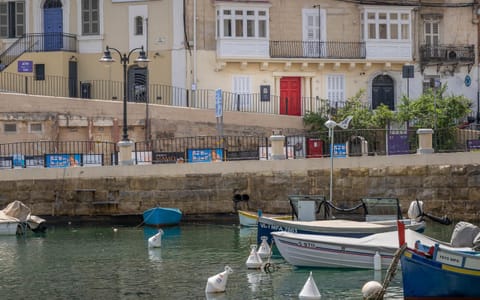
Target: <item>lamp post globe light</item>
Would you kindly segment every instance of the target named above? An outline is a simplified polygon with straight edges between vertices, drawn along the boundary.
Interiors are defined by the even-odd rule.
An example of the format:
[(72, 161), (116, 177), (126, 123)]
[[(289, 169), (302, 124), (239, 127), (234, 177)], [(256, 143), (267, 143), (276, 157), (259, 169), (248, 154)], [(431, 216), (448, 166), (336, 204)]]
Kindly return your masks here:
[[(150, 61), (147, 57), (145, 52), (143, 46), (135, 48), (131, 50), (127, 53), (122, 53), (116, 48), (110, 47), (107, 45), (103, 55), (98, 61), (107, 65), (111, 65), (116, 60), (112, 58), (111, 51), (112, 50), (118, 54), (120, 58), (120, 62), (123, 67), (123, 130), (122, 139), (119, 143), (120, 149), (120, 164), (132, 164), (131, 155), (132, 142), (128, 138), (127, 105), (127, 95), (128, 91), (127, 76), (127, 67), (130, 61), (130, 57), (134, 52), (139, 51), (139, 56), (133, 61), (141, 68), (146, 68)], [(122, 153), (122, 148), (123, 150), (123, 156)]]
[(325, 122), (324, 124), (329, 130), (329, 135), (331, 144), (330, 147), (330, 181), (329, 200), (332, 204), (333, 202), (333, 169), (334, 147), (334, 129), (337, 125), (338, 126), (343, 129), (347, 129), (349, 124), (353, 117), (354, 116), (349, 116), (342, 121), (343, 122), (337, 123), (330, 119)]

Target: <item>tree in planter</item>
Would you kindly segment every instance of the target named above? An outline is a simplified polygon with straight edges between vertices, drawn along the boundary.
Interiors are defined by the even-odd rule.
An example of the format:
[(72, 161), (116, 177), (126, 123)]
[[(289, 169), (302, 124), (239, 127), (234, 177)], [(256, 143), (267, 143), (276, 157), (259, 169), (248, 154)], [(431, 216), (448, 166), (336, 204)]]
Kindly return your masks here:
[[(377, 147), (378, 141), (384, 142), (384, 135), (378, 136), (378, 129), (384, 129), (389, 122), (395, 119), (395, 113), (389, 110), (388, 106), (382, 105), (373, 111), (361, 101), (365, 95), (365, 91), (361, 90), (355, 95), (348, 99), (344, 107), (337, 109), (336, 114), (331, 116), (332, 120), (339, 123), (348, 116), (353, 116), (349, 129), (343, 130), (339, 128), (335, 130), (340, 134), (336, 135), (335, 140), (341, 143), (348, 141), (352, 137), (361, 136), (368, 140), (374, 152)], [(308, 112), (304, 118), (304, 124), (310, 132), (320, 132), (320, 138), (326, 140), (327, 133), (326, 132), (327, 129), (324, 125), (329, 116), (321, 112)]]
[(444, 96), (448, 85), (444, 85), (438, 90), (429, 89), (416, 100), (412, 100), (404, 96), (397, 112), (397, 118), (401, 121), (408, 122), (409, 126), (416, 128), (430, 128), (434, 129), (434, 147), (438, 150), (451, 150), (456, 148), (456, 136), (457, 126), (466, 119), (471, 110), (471, 101), (467, 98), (461, 95), (456, 95)]

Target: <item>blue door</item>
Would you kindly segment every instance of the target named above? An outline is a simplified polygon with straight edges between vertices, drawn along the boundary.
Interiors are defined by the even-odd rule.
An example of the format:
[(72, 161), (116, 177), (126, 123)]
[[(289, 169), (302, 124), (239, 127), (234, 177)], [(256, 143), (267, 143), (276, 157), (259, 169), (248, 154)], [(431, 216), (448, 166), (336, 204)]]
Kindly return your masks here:
[(57, 51), (63, 49), (63, 41), (62, 37), (63, 29), (63, 12), (61, 7), (59, 8), (43, 8), (44, 16), (44, 51)]

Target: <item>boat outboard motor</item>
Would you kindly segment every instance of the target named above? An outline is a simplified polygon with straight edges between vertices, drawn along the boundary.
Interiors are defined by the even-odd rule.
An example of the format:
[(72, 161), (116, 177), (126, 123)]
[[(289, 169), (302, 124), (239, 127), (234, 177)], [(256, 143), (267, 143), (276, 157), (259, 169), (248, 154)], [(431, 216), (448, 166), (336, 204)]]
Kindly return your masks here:
[(427, 217), (431, 220), (444, 225), (449, 225), (453, 222), (446, 216), (440, 217), (434, 216), (430, 214), (423, 211), (423, 202), (416, 199), (416, 200), (411, 202), (408, 212), (408, 217), (411, 219), (418, 221), (422, 221), (423, 217)]
[(407, 213), (409, 218), (416, 221), (421, 221), (423, 217), (423, 201), (416, 200), (411, 202)]
[(474, 247), (474, 241), (479, 234), (480, 236), (480, 228), (477, 226), (467, 222), (461, 222), (457, 223), (452, 234), (450, 244), (454, 247)]

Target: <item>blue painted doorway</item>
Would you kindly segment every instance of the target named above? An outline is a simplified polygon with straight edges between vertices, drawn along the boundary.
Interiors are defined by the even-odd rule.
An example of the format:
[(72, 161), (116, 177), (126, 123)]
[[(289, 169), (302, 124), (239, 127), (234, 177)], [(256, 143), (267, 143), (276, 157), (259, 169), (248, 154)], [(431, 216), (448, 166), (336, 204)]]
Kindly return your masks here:
[(62, 4), (60, 0), (47, 0), (43, 6), (44, 24), (44, 51), (57, 51), (63, 49), (63, 39), (62, 35), (63, 31), (63, 15)]

